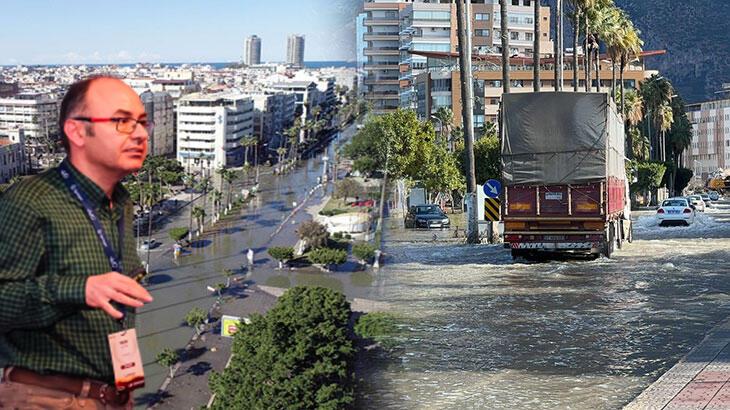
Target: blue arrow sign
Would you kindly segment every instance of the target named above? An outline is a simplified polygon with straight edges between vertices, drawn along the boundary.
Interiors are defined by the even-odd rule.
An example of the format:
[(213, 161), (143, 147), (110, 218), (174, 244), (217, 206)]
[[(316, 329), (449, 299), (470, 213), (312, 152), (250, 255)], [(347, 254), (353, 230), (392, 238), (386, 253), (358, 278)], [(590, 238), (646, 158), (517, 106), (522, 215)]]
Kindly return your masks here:
[(490, 179), (483, 185), (483, 190), (486, 196), (490, 198), (497, 198), (502, 190), (502, 185), (500, 181), (494, 179)]

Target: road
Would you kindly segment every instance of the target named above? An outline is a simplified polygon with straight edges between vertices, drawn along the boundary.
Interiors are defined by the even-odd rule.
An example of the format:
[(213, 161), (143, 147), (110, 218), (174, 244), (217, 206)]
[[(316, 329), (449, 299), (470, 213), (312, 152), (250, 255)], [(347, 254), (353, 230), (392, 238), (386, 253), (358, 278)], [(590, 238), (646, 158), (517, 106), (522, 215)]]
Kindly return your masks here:
[[(232, 221), (222, 232), (194, 241), (190, 251), (176, 260), (172, 256), (172, 243), (166, 232), (172, 226), (188, 226), (188, 214), (186, 210), (181, 211), (163, 230), (153, 235), (162, 245), (152, 250), (150, 255), (152, 271), (147, 287), (155, 301), (138, 311), (136, 328), (139, 335), (146, 380), (146, 387), (136, 392), (136, 402), (139, 406), (149, 401), (165, 379), (168, 371), (155, 363), (155, 356), (165, 348), (180, 349), (186, 345), (193, 334), (193, 330), (184, 324), (184, 317), (195, 306), (207, 311), (215, 301), (215, 295), (206, 288), (224, 282), (223, 269), (234, 269), (243, 274), (241, 267), (245, 264), (247, 248), (254, 248), (256, 264), (272, 264), (265, 250), (268, 246), (280, 244), (291, 246), (296, 242), (295, 226), (290, 221), (296, 221), (301, 210), (285, 221), (295, 208), (295, 204), (301, 204), (322, 174), (322, 154), (303, 161), (298, 167), (287, 174), (278, 176), (268, 172), (261, 175), (259, 193)], [(319, 188), (310, 195), (306, 205), (315, 204), (323, 198), (325, 189)], [(354, 126), (342, 131), (340, 139), (347, 140), (354, 132)], [(234, 187), (234, 192), (239, 192), (243, 184), (240, 180)], [(330, 159), (332, 155), (332, 144), (328, 147)]]
[(730, 245), (730, 202), (723, 202), (699, 217), (692, 227), (657, 228), (653, 212), (636, 212), (635, 240), (610, 259), (532, 263), (521, 260), (513, 261), (508, 250), (496, 245), (465, 245), (454, 241), (450, 232), (437, 232), (437, 241), (432, 238), (434, 232), (403, 230), (401, 220), (390, 219), (385, 238), (386, 266), (378, 275), (372, 297), (389, 302), (402, 317), (403, 337), (391, 355), (380, 354), (374, 361), (359, 404), (364, 408), (420, 409), (465, 408), (494, 409), (530, 408), (617, 409), (628, 403), (703, 339), (706, 333), (730, 314), (730, 273), (727, 269)]

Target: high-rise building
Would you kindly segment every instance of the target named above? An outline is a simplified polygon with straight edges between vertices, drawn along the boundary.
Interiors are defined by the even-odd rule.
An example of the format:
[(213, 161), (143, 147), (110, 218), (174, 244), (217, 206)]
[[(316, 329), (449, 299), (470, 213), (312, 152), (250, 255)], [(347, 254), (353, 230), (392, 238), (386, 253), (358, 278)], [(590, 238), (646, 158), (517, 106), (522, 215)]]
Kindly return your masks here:
[[(718, 173), (718, 169), (724, 175), (730, 164), (730, 97), (726, 97), (722, 99), (687, 105), (687, 112), (693, 131), (691, 147), (684, 151), (681, 165), (693, 170), (693, 177), (697, 184), (703, 184), (709, 176)], [(722, 91), (730, 95), (730, 84)]]
[(261, 39), (257, 35), (253, 35), (246, 38), (244, 44), (243, 63), (249, 66), (253, 65), (257, 65), (261, 63)]
[(212, 169), (223, 167), (242, 166), (244, 158), (243, 149), (239, 142), (242, 137), (253, 135), (253, 121), (254, 105), (251, 99), (239, 94), (225, 93), (212, 94), (194, 93), (182, 97), (179, 101), (177, 120), (177, 159), (184, 166), (204, 167)]
[(140, 98), (144, 105), (148, 118), (153, 121), (155, 125), (149, 139), (149, 155), (154, 156), (158, 156), (174, 154), (174, 138), (175, 134), (174, 125), (174, 113), (173, 100), (169, 93), (165, 92), (153, 92), (148, 90), (140, 93)]
[(304, 49), (305, 45), (304, 40), (304, 36), (296, 35), (291, 35), (288, 37), (287, 52), (287, 64), (298, 67), (304, 67)]

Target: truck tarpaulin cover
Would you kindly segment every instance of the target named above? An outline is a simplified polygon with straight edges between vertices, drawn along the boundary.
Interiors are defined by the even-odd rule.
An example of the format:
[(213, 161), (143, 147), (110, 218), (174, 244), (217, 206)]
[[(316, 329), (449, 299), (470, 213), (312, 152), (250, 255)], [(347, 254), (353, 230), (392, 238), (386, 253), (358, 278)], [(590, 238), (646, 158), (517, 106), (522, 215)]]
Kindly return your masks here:
[(556, 185), (584, 183), (612, 176), (621, 180), (625, 180), (624, 159), (624, 130), (622, 120), (606, 93), (543, 92), (507, 94), (503, 96), (504, 139), (502, 148), (503, 176), (506, 183), (511, 185), (524, 184)]

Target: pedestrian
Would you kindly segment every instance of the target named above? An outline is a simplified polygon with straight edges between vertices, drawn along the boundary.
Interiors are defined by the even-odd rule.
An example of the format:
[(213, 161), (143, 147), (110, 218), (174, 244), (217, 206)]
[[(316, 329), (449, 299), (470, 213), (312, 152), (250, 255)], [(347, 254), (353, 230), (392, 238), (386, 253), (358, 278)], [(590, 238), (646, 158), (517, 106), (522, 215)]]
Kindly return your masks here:
[(248, 266), (251, 267), (253, 266), (254, 262), (254, 251), (250, 248), (249, 247), (247, 254), (247, 258)]
[(152, 297), (137, 281), (144, 272), (136, 251), (132, 228), (133, 209), (129, 194), (120, 182), (122, 178), (140, 169), (146, 156), (151, 122), (137, 93), (119, 79), (101, 75), (72, 84), (61, 103), (59, 118), (62, 142), (68, 155), (60, 165), (17, 183), (0, 198), (0, 281), (0, 368), (4, 368), (0, 389), (0, 408), (132, 409), (131, 391), (144, 382), (134, 325), (136, 309), (152, 301)]

